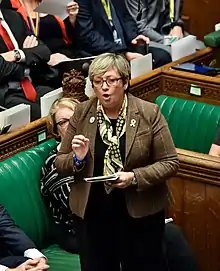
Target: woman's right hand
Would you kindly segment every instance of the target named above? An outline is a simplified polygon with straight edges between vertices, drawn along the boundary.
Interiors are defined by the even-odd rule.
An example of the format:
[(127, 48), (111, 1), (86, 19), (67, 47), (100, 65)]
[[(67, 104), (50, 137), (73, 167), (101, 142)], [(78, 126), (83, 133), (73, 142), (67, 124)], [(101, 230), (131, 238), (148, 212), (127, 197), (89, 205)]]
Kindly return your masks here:
[(81, 161), (85, 158), (88, 152), (89, 148), (89, 139), (85, 137), (82, 135), (75, 135), (72, 141), (72, 149), (75, 154), (77, 159)]

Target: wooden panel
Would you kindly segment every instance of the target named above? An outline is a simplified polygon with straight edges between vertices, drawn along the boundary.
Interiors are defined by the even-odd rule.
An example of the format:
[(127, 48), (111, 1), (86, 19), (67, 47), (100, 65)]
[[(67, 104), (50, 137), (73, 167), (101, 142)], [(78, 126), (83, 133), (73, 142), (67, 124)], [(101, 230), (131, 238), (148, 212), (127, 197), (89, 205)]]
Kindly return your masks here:
[(51, 137), (47, 127), (46, 118), (43, 118), (36, 121), (30, 123), (16, 130), (0, 136), (0, 161), (5, 159), (13, 155), (36, 145), (45, 139)]
[(183, 9), (183, 18), (187, 18), (187, 25), (189, 33), (191, 33), (195, 35), (201, 40), (203, 40), (204, 35), (214, 31), (214, 25), (219, 22), (220, 22), (220, 17), (219, 13), (220, 5), (219, 0), (184, 0)]
[(173, 200), (170, 206), (170, 213), (174, 218), (175, 222), (181, 226), (195, 254), (198, 263), (199, 271), (218, 271), (220, 264), (219, 252), (220, 246), (220, 230), (219, 232), (220, 224), (220, 159), (207, 155), (179, 149), (177, 149), (180, 161), (180, 169), (177, 175), (169, 180), (169, 186), (173, 199)]

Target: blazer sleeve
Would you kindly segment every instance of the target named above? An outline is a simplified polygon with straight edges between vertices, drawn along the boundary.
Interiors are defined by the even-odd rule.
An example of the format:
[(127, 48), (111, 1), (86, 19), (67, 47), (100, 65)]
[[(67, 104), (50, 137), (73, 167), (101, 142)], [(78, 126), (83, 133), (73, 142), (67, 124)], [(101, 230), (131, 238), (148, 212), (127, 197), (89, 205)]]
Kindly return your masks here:
[(134, 169), (133, 170), (138, 183), (138, 190), (140, 191), (148, 188), (161, 182), (165, 181), (176, 173), (179, 167), (179, 162), (174, 144), (167, 124), (165, 120), (160, 111), (158, 106), (156, 106), (154, 118), (153, 116), (152, 121), (152, 137), (151, 150), (150, 154), (152, 163), (147, 166)]
[(146, 5), (146, 1), (140, 0), (126, 0), (126, 4), (129, 12), (136, 22), (138, 30), (139, 33), (144, 35), (150, 38), (150, 40), (157, 42), (162, 42), (164, 38), (161, 34), (154, 30), (155, 27), (157, 23), (156, 20), (156, 16), (159, 16), (158, 11), (156, 6), (157, 2), (158, 1), (151, 0), (147, 1), (148, 4)]
[(93, 55), (99, 54), (101, 52), (116, 52), (125, 51), (125, 48), (122, 48), (113, 42), (106, 40), (105, 37), (95, 30), (95, 27), (91, 13), (91, 9), (90, 0), (78, 0), (79, 7), (79, 13), (77, 17), (76, 26), (80, 35), (80, 41), (83, 45), (83, 49), (87, 48), (86, 49)]
[(2, 84), (9, 81), (21, 81), (24, 77), (24, 72), (25, 68), (23, 64), (17, 63), (9, 62), (5, 60), (4, 59), (1, 55), (0, 58), (0, 83), (2, 83)]
[(24, 252), (27, 250), (32, 248), (36, 248), (35, 244), (34, 244), (26, 234), (16, 226), (14, 222), (9, 215), (6, 210), (1, 204), (0, 206), (0, 242), (4, 244), (13, 255), (20, 256), (24, 256)]

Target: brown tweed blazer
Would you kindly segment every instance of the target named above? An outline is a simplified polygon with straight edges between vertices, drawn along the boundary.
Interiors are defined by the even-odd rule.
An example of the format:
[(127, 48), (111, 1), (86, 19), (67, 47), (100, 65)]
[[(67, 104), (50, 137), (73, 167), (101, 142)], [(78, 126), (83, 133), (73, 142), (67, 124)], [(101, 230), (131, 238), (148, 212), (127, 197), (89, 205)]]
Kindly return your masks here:
[[(157, 105), (148, 102), (135, 97), (130, 94), (128, 96), (128, 110), (126, 124), (126, 150), (124, 171), (133, 171), (138, 183), (138, 187), (130, 187), (125, 189), (125, 194), (127, 206), (129, 213), (132, 217), (141, 217), (156, 213), (166, 207), (168, 195), (166, 180), (177, 172), (179, 164), (176, 151), (166, 122)], [(59, 173), (66, 175), (70, 175), (75, 174), (76, 182), (72, 187), (70, 195), (70, 207), (73, 213), (83, 218), (90, 192), (91, 184), (83, 181), (83, 177), (89, 177), (93, 176), (94, 163), (95, 155), (94, 151), (97, 128), (96, 114), (97, 98), (93, 98), (90, 100), (82, 103), (78, 105), (68, 127), (67, 132), (56, 158), (56, 166)], [(82, 170), (78, 172), (74, 172), (73, 159), (73, 154), (71, 146), (71, 141), (76, 134), (81, 134), (90, 139), (90, 149), (88, 155), (87, 163)], [(94, 122), (90, 121), (93, 116)]]

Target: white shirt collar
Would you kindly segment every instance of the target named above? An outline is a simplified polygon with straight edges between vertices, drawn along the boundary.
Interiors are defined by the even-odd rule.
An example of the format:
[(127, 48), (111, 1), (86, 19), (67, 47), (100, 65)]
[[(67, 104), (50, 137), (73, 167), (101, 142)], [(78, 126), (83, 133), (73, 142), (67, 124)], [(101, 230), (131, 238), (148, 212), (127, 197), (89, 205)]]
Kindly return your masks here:
[(0, 12), (0, 20), (4, 20), (4, 19), (1, 9)]

